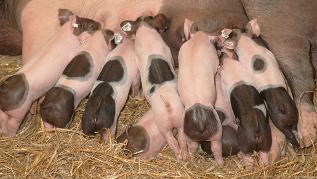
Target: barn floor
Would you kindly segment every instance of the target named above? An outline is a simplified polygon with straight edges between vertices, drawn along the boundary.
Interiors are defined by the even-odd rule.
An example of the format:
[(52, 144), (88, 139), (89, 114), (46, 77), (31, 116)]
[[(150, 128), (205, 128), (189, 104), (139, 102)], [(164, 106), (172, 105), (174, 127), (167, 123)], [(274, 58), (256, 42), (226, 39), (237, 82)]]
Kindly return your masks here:
[[(151, 162), (147, 162), (125, 156), (120, 148), (123, 144), (118, 145), (113, 142), (107, 145), (103, 144), (100, 136), (92, 137), (87, 137), (81, 132), (80, 125), (80, 119), (83, 112), (86, 100), (84, 100), (76, 111), (76, 114), (73, 122), (69, 129), (59, 129), (43, 132), (43, 125), (39, 116), (38, 106), (34, 104), (34, 114), (28, 116), (21, 126), (15, 138), (8, 138), (0, 135), (0, 178), (112, 178), (159, 178), (163, 177), (174, 178), (248, 178), (276, 177), (283, 178), (304, 178), (317, 177), (317, 152), (315, 146), (307, 149), (301, 150), (296, 154), (289, 151), (279, 162), (264, 168), (257, 166), (251, 170), (244, 169), (241, 159), (236, 156), (230, 157), (225, 159), (225, 165), (221, 168), (216, 166), (214, 160), (202, 153), (191, 157), (189, 161), (185, 162), (177, 161), (169, 148), (165, 147), (163, 151)], [(119, 134), (127, 124), (134, 124), (150, 106), (144, 101), (129, 100), (119, 119)], [(21, 57), (14, 57), (0, 56), (0, 79), (3, 80), (6, 76), (14, 73), (21, 65)]]

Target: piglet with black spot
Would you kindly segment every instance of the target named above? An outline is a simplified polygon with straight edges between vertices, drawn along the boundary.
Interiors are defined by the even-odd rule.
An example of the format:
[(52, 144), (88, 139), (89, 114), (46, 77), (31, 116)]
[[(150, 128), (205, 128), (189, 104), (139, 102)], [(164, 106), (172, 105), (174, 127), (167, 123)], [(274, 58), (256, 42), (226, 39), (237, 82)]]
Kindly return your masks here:
[[(120, 113), (127, 100), (130, 88), (138, 89), (140, 82), (139, 72), (135, 60), (135, 49), (134, 42), (129, 39), (124, 39), (122, 43), (118, 45), (115, 49), (108, 54), (107, 61), (102, 70), (95, 84), (95, 86), (88, 100), (87, 105), (82, 118), (82, 128), (85, 134), (91, 135), (98, 132), (103, 133), (106, 129), (110, 129), (110, 133), (114, 138), (116, 130), (117, 120)], [(110, 136), (105, 135), (105, 141), (107, 142)]]
[(67, 65), (86, 45), (80, 42), (88, 38), (92, 35), (84, 29), (75, 34), (75, 29), (73, 25), (79, 17), (70, 16), (69, 21), (65, 23), (51, 39), (43, 47), (43, 49), (39, 49), (39, 53), (33, 56), (33, 59), (27, 60), (30, 61), (16, 73), (3, 82), (0, 86), (0, 133), (10, 136), (14, 136), (25, 115), (28, 111), (33, 101), (44, 94), (55, 85)]
[(220, 69), (221, 83), (223, 93), (230, 101), (231, 106), (235, 116), (240, 121), (237, 132), (240, 149), (244, 155), (245, 164), (250, 167), (254, 164), (251, 155), (254, 151), (260, 151), (260, 165), (268, 165), (268, 152), (270, 149), (272, 141), (270, 126), (269, 125), (267, 111), (264, 102), (256, 88), (254, 87), (255, 83), (249, 73), (247, 72), (239, 61), (235, 59), (234, 51), (224, 50), (221, 59), (223, 64)]
[(113, 32), (109, 30), (99, 30), (93, 34), (91, 38), (87, 42), (87, 44), (83, 50), (73, 58), (71, 62), (67, 65), (62, 75), (54, 87), (46, 94), (44, 99), (40, 106), (40, 113), (43, 120), (46, 128), (57, 127), (64, 128), (70, 122), (76, 108), (82, 99), (88, 95), (104, 65), (106, 62), (106, 58), (111, 49), (110, 41), (113, 36)]
[(252, 38), (252, 34), (259, 36), (260, 32), (256, 19), (253, 19), (247, 26), (247, 33), (242, 33), (237, 30), (234, 31), (235, 39), (237, 45), (235, 50), (241, 63), (253, 77), (257, 88), (267, 105), (269, 114), (273, 123), (278, 129), (282, 131), (288, 141), (292, 144), (295, 149), (299, 149), (299, 144), (293, 132), (293, 131), (297, 132), (298, 116), (298, 112), (295, 103), (290, 95), (286, 81), (272, 52), (271, 52), (266, 48), (256, 43)]
[[(220, 120), (222, 124), (222, 140), (221, 138), (222, 146), (222, 156), (225, 157), (233, 155), (236, 155), (240, 150), (237, 133), (238, 126), (235, 120), (235, 117), (233, 112), (229, 101), (228, 96), (224, 95), (224, 93), (221, 82), (221, 78), (219, 73), (217, 73), (215, 77), (216, 85), (217, 98), (215, 104), (215, 108), (218, 114)], [(212, 155), (212, 151), (210, 150), (211, 144), (212, 143), (208, 141), (204, 141), (202, 142), (201, 143), (201, 148), (207, 153)]]
[[(171, 148), (179, 159), (187, 159), (187, 149), (186, 140), (183, 129), (183, 121), (182, 119), (184, 108), (180, 100), (177, 88), (177, 80), (172, 62), (173, 61), (170, 49), (165, 43), (156, 29), (146, 22), (140, 22), (136, 31), (135, 41), (136, 49), (137, 65), (140, 71), (143, 90), (144, 95), (150, 104), (154, 115), (154, 120), (159, 130), (164, 137)], [(174, 136), (172, 131), (175, 127), (178, 132), (178, 141)], [(153, 23), (157, 25), (161, 23)]]
[(163, 148), (166, 144), (167, 143), (164, 137), (160, 132), (154, 121), (154, 115), (151, 109), (149, 111), (145, 113), (139, 121), (135, 125), (127, 127), (127, 128), (124, 133), (121, 134), (116, 140), (120, 143), (127, 141), (127, 144), (125, 148), (128, 151), (134, 156), (137, 156), (145, 160), (150, 160), (158, 154)]
[[(188, 139), (188, 148), (191, 153), (195, 152), (198, 146), (198, 141), (211, 141), (211, 149), (214, 153), (215, 159), (218, 164), (223, 165), (221, 140), (222, 132), (222, 127), (217, 113), (214, 107), (216, 99), (216, 90), (214, 77), (217, 71), (219, 65), (219, 61), (214, 44), (209, 40), (209, 36), (205, 33), (201, 31), (196, 32), (191, 32), (189, 40), (183, 44), (179, 52), (178, 61), (179, 59), (178, 88), (181, 100), (185, 107), (184, 124), (184, 131)], [(184, 30), (189, 32), (194, 23), (187, 22), (191, 20), (185, 19)]]

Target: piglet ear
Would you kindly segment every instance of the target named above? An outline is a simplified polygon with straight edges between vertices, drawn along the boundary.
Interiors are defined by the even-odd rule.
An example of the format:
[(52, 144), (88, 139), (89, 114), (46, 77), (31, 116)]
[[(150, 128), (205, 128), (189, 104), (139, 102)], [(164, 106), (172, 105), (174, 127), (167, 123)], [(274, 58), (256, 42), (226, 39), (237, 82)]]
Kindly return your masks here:
[(197, 24), (187, 18), (185, 18), (184, 23), (184, 29), (185, 39), (188, 40), (190, 39), (191, 35), (198, 31), (198, 27)]
[(114, 32), (108, 29), (103, 29), (102, 32), (105, 40), (108, 45), (109, 45), (114, 36)]
[(136, 33), (137, 29), (137, 22), (129, 20), (124, 20), (126, 21), (122, 21), (120, 24), (121, 30), (127, 34), (129, 36), (131, 36)]
[(250, 20), (246, 26), (246, 30), (247, 34), (251, 37), (259, 37), (261, 32), (260, 33), (260, 28), (258, 24), (256, 17), (255, 19), (252, 19), (251, 22)]
[(163, 14), (159, 13), (161, 14), (156, 15), (153, 19), (151, 24), (153, 28), (154, 28), (160, 32), (163, 32), (167, 30), (168, 28), (168, 21), (167, 17)]
[(218, 45), (219, 42), (220, 44), (220, 38), (218, 36), (210, 35), (208, 37), (210, 42), (216, 45)]
[(68, 9), (58, 9), (58, 18), (60, 22), (61, 27), (63, 25), (68, 21), (69, 21), (69, 17), (73, 15), (74, 15), (73, 12)]

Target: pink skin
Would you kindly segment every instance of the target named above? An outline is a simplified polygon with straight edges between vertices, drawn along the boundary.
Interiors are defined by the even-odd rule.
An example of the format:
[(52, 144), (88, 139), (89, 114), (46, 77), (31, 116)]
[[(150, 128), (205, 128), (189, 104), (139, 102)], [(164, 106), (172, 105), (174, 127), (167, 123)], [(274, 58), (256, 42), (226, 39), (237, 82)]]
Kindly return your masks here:
[[(271, 87), (282, 87), (289, 92), (290, 96), (291, 96), (287, 82), (284, 76), (281, 71), (273, 53), (267, 49), (257, 44), (251, 38), (244, 34), (241, 37), (238, 42), (235, 50), (238, 56), (239, 56), (239, 60), (243, 65), (249, 72), (255, 80), (256, 87), (261, 93), (261, 91)], [(276, 143), (282, 144), (287, 142), (286, 141), (284, 134), (279, 131), (275, 126), (274, 128), (275, 131), (272, 130), (272, 137), (274, 146), (271, 147), (270, 154), (270, 159), (274, 159), (272, 162), (276, 161), (281, 154), (283, 148), (277, 146), (286, 146), (284, 145), (277, 145)], [(264, 72), (258, 73), (254, 72), (252, 65), (253, 64), (251, 60), (254, 55), (261, 55), (265, 61), (267, 67)], [(260, 29), (256, 19), (252, 19), (249, 23), (250, 30), (253, 36), (260, 36)], [(300, 119), (298, 123), (299, 132), (299, 136), (303, 136), (303, 132), (306, 133), (306, 128), (302, 128)]]
[[(289, 88), (283, 75), (280, 71), (277, 63), (273, 54), (269, 51), (260, 47), (255, 47), (248, 37), (243, 37), (238, 44), (237, 48), (237, 52), (243, 51), (239, 49), (248, 49), (248, 51), (240, 54), (245, 57), (242, 59), (248, 59), (250, 56), (250, 54), (254, 54), (254, 52), (258, 53), (261, 52), (262, 56), (272, 59), (268, 65), (270, 66), (263, 76), (258, 75), (257, 79), (261, 80), (261, 84), (256, 85), (260, 88), (268, 84), (272, 84), (275, 86), (281, 86), (285, 88), (290, 92)], [(316, 112), (310, 106), (306, 104), (302, 104), (298, 101), (296, 101), (297, 107), (299, 110), (299, 114), (300, 114), (297, 126), (298, 132), (298, 138), (300, 142), (300, 147), (307, 147), (311, 145), (317, 138), (316, 134), (317, 118)], [(285, 140), (281, 135), (277, 135), (281, 138), (277, 140), (280, 141)], [(258, 26), (255, 21), (251, 26)], [(248, 63), (248, 61), (246, 60), (241, 63)], [(256, 31), (259, 31), (259, 28), (254, 28)], [(279, 156), (277, 153), (273, 156)], [(280, 153), (281, 151), (283, 149), (280, 149)], [(258, 32), (254, 33), (259, 34)]]
[[(237, 45), (236, 50), (238, 57), (239, 55), (239, 60), (244, 67), (250, 72), (255, 80), (256, 88), (261, 91), (268, 87), (282, 87), (288, 89), (285, 78), (280, 70), (276, 60), (273, 54), (268, 50), (255, 44), (255, 42), (250, 38), (244, 35), (243, 34)], [(274, 162), (280, 158), (285, 142), (286, 144), (286, 139), (284, 134), (280, 132), (280, 130), (275, 127), (271, 121), (270, 122), (272, 137), (272, 144), (271, 149), (269, 153), (269, 158), (270, 162)], [(251, 65), (250, 67), (252, 56), (255, 54), (260, 54), (266, 59), (267, 67), (265, 72), (261, 73), (252, 73)], [(300, 124), (297, 125), (300, 126)]]
[[(185, 107), (185, 110), (189, 108), (198, 103), (208, 107), (213, 108), (216, 100), (216, 92), (214, 78), (215, 74), (216, 74), (219, 61), (215, 47), (210, 43), (208, 35), (200, 31), (196, 33), (191, 35), (192, 36), (187, 42), (183, 44), (180, 50), (178, 59), (179, 59), (178, 87), (181, 100)], [(215, 157), (216, 162), (221, 165), (223, 165), (222, 150), (221, 140), (222, 134), (222, 127), (218, 115), (216, 118), (218, 122), (218, 130), (216, 134), (210, 137), (207, 141), (211, 141), (211, 149)], [(191, 140), (187, 135), (188, 143), (197, 143), (198, 141)], [(196, 152), (195, 148), (189, 147), (190, 152)], [(192, 144), (188, 145), (194, 147), (198, 145)]]
[(231, 126), (232, 128), (237, 130), (238, 127), (235, 121), (235, 117), (230, 104), (229, 97), (230, 96), (225, 95), (223, 91), (222, 91), (223, 89), (221, 85), (221, 77), (219, 73), (218, 72), (215, 76), (216, 89), (217, 93), (217, 98), (215, 104), (215, 106), (216, 110), (220, 110), (220, 111), (224, 112), (226, 118), (225, 119), (222, 123), (222, 125), (224, 125)]
[[(267, 42), (268, 46), (272, 51), (276, 57), (285, 76), (288, 81), (293, 93), (297, 108), (300, 113), (297, 127), (299, 140), (302, 147), (308, 147), (312, 145), (317, 138), (316, 132), (317, 128), (317, 115), (313, 100), (313, 92), (316, 87), (315, 80), (317, 76), (316, 70), (317, 68), (317, 42), (316, 23), (317, 15), (313, 7), (316, 7), (317, 1), (313, 0), (309, 1), (274, 1), (274, 3), (269, 3), (265, 1), (258, 0), (254, 1), (242, 0), (242, 3), (249, 17), (257, 17), (261, 28), (262, 39)], [(270, 9), (274, 9), (275, 6), (280, 8), (276, 11), (267, 11)]]
[[(122, 43), (117, 46), (114, 50), (110, 52), (107, 58), (108, 59), (107, 61), (113, 57), (117, 56), (121, 56), (124, 60), (126, 67), (126, 74), (124, 74), (124, 81), (114, 82), (110, 82), (115, 94), (113, 97), (116, 102), (116, 106), (115, 120), (113, 124), (110, 129), (110, 135), (115, 136), (118, 117), (126, 102), (128, 97), (129, 91), (132, 84), (132, 88), (135, 88), (135, 84), (138, 84), (140, 80), (140, 76), (138, 70), (135, 59), (135, 46), (133, 41), (129, 39), (125, 38)], [(104, 139), (107, 144), (109, 141), (109, 136), (105, 133)]]
[[(223, 64), (221, 67), (220, 71), (221, 81), (222, 91), (224, 92), (224, 96), (228, 96), (229, 97), (234, 86), (236, 84), (242, 80), (247, 84), (250, 85), (254, 85), (255, 83), (248, 72), (245, 70), (241, 70), (243, 69), (242, 65), (239, 61), (235, 60), (231, 57), (227, 57), (223, 59)], [(248, 155), (244, 154), (243, 155), (245, 165), (249, 168), (253, 166), (254, 162), (252, 157)], [(268, 153), (260, 152), (259, 151), (260, 157), (260, 162), (263, 166), (268, 164)]]
[[(79, 0), (71, 0), (67, 1), (61, 0), (56, 0), (49, 3), (39, 0), (31, 0), (25, 7), (21, 15), (21, 24), (23, 32), (23, 63), (26, 64), (33, 55), (47, 43), (48, 39), (58, 31), (59, 27), (59, 23), (56, 17), (57, 17), (58, 9), (61, 8), (69, 9), (79, 16), (89, 18), (98, 21), (105, 27), (115, 32), (120, 30), (120, 23), (124, 20), (134, 20), (138, 17), (144, 15), (154, 15), (158, 13), (162, 3), (162, 0), (134, 1), (117, 1), (107, 0), (101, 1), (93, 0), (89, 1)], [(45, 8), (45, 16), (41, 14)], [(106, 8), (99, 8), (104, 7)]]
[[(155, 92), (150, 95), (149, 93), (151, 85), (148, 79), (149, 74), (148, 65), (149, 67), (148, 60), (149, 56), (156, 54), (161, 55), (168, 64), (175, 77), (175, 73), (172, 66), (172, 58), (170, 50), (168, 46), (164, 42), (158, 32), (147, 25), (142, 24), (139, 28), (136, 33), (135, 41), (136, 49), (137, 65), (140, 71), (141, 78), (143, 90), (144, 95), (151, 105), (154, 116), (154, 120), (160, 131), (167, 141), (167, 142), (174, 152), (179, 159), (186, 159), (187, 155), (187, 149), (186, 140), (183, 129), (183, 122), (182, 118), (184, 110), (183, 106), (180, 100), (177, 89), (177, 83), (176, 79), (169, 81), (165, 82), (156, 88)], [(172, 132), (173, 127), (178, 129), (178, 142)]]
[[(302, 18), (299, 24), (297, 18), (287, 18), (287, 24), (297, 24), (296, 28), (288, 28), (290, 31), (285, 32), (285, 26), (283, 23), (289, 12), (289, 3), (285, 5), (283, 0), (276, 3), (267, 3), (263, 1), (243, 1), (243, 5), (250, 18), (258, 16), (263, 25), (263, 37), (268, 43), (273, 52), (277, 55), (277, 59), (286, 73), (291, 73), (288, 78), (295, 85), (291, 87), (295, 95), (297, 108), (301, 110), (301, 114), (298, 126), (298, 132), (301, 145), (307, 147), (312, 145), (312, 141), (316, 140), (317, 115), (311, 99), (307, 102), (299, 100), (301, 92), (308, 90), (312, 90), (315, 86), (312, 77), (307, 78), (312, 73), (312, 68), (308, 70), (306, 67), (310, 65), (309, 60), (310, 41), (313, 47), (313, 35), (309, 35), (309, 40), (307, 34), (314, 34), (311, 30), (311, 25), (315, 18), (313, 10), (303, 8), (309, 6), (300, 6), (300, 10), (295, 11), (298, 15), (303, 11), (306, 16), (293, 16)], [(32, 56), (37, 53), (58, 30), (59, 26), (57, 19), (57, 9), (62, 7), (68, 9), (81, 16), (91, 18), (100, 21), (109, 28), (114, 31), (119, 28), (119, 23), (126, 19), (133, 20), (142, 15), (154, 15), (158, 13), (162, 4), (162, 0), (130, 1), (118, 1), (106, 0), (102, 1), (94, 0), (89, 1), (79, 0), (56, 0), (49, 3), (42, 0), (31, 0), (24, 8), (21, 15), (21, 31), (23, 31), (23, 60), (24, 64), (28, 62)], [(177, 26), (182, 26), (184, 22), (177, 22), (177, 18), (182, 20), (186, 16), (196, 17), (198, 12), (212, 11), (215, 7), (206, 6), (188, 14), (187, 10), (175, 17), (169, 35), (166, 39), (171, 39), (176, 42), (180, 36), (175, 34)], [(222, 16), (214, 16), (221, 26), (227, 26), (226, 23), (241, 26), (245, 23), (247, 18), (239, 15), (242, 5), (240, 10), (232, 15), (229, 21)], [(216, 30), (211, 23), (205, 23), (207, 19), (213, 18), (211, 14), (201, 16), (201, 23), (210, 31)], [(276, 6), (283, 7), (281, 11), (268, 11), (264, 9), (275, 9), (270, 7)], [(227, 7), (233, 3), (230, 1), (225, 1), (220, 4)], [(192, 1), (186, 1), (185, 6), (188, 7), (193, 5)], [(285, 43), (285, 41), (290, 42), (290, 47), (282, 47)], [(297, 2), (302, 3), (301, 1), (294, 1), (291, 6), (297, 7)], [(302, 64), (302, 68), (295, 70), (298, 64)], [(305, 57), (304, 64), (300, 59), (304, 56)], [(305, 79), (305, 86), (301, 83)], [(274, 31), (270, 29), (277, 27)], [(44, 8), (45, 15), (42, 14)], [(276, 19), (272, 22), (270, 19)], [(300, 102), (304, 102), (303, 106)], [(171, 6), (170, 9), (175, 9)], [(218, 7), (217, 3), (214, 4)]]
[(269, 152), (269, 162), (272, 163), (276, 162), (277, 160), (281, 158), (283, 154), (282, 153), (283, 149), (285, 149), (286, 143), (286, 139), (284, 134), (278, 129), (275, 126), (272, 122), (273, 121), (269, 120), (269, 124), (271, 129), (272, 137), (272, 143), (271, 148)]
[(150, 160), (158, 154), (163, 148), (167, 143), (164, 137), (160, 132), (158, 128), (155, 123), (154, 119), (154, 115), (152, 111), (151, 110), (147, 112), (142, 116), (142, 117), (137, 123), (136, 125), (141, 126), (145, 129), (149, 137), (150, 143), (147, 147), (147, 151), (143, 153), (140, 154), (140, 158), (144, 159), (145, 160)]
[(299, 118), (297, 127), (298, 131), (298, 136), (300, 143), (301, 147), (308, 147), (312, 145), (317, 139), (316, 131), (317, 127), (317, 114), (313, 108), (309, 105), (304, 103), (297, 102), (297, 104), (299, 111)]
[[(273, 54), (267, 49), (263, 47), (258, 45), (249, 37), (245, 35), (241, 35), (241, 38), (240, 38), (236, 47), (235, 50), (239, 58), (239, 60), (247, 70), (251, 73), (252, 73), (252, 76), (255, 80), (255, 87), (260, 91), (261, 91), (269, 86), (278, 87), (282, 87), (286, 89), (287, 89), (286, 81)], [(264, 59), (267, 64), (268, 68), (262, 73), (254, 73), (253, 66), (252, 68), (251, 63), (252, 57), (257, 54), (260, 55), (265, 58)], [(253, 21), (249, 22), (250, 23), (257, 27), (258, 27), (256, 23), (255, 25)], [(258, 29), (255, 33), (259, 35)]]
[[(51, 88), (57, 81), (59, 77), (62, 73), (64, 69), (71, 59), (82, 50), (84, 46), (80, 44), (78, 37), (73, 34), (73, 29), (72, 25), (73, 17), (72, 20), (63, 25), (57, 33), (49, 43), (45, 47), (42, 51), (40, 55), (35, 55), (37, 58), (37, 60), (27, 64), (15, 74), (24, 74), (29, 85), (29, 91), (27, 95), (26, 100), (21, 106), (13, 110), (8, 111), (4, 111), (0, 110), (0, 127), (1, 125), (0, 133), (4, 133), (6, 135), (11, 136), (15, 135), (19, 126), (34, 100), (41, 96)], [(84, 31), (80, 36), (84, 37), (88, 37), (90, 35)], [(65, 47), (67, 49), (67, 53), (59, 53), (65, 51)]]
[[(110, 52), (111, 48), (107, 43), (104, 38), (104, 36), (101, 31), (96, 31), (87, 42), (87, 45), (82, 49), (87, 52), (88, 52), (91, 57), (91, 64), (92, 68), (89, 75), (89, 79), (83, 80), (78, 79), (78, 78), (73, 79), (75, 78), (68, 79), (67, 76), (63, 75), (61, 76), (55, 86), (65, 86), (71, 89), (75, 92), (74, 101), (74, 108), (76, 108), (82, 99), (86, 97), (89, 93), (95, 82), (104, 65), (106, 62), (106, 57), (109, 52)], [(53, 126), (44, 122), (45, 127), (48, 128), (54, 127)]]

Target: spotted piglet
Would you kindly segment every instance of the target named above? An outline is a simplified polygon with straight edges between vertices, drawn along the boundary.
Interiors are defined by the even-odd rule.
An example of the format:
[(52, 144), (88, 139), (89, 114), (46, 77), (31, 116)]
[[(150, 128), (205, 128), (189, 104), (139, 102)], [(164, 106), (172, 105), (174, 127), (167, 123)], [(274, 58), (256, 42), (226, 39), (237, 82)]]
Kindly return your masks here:
[[(238, 30), (233, 30), (231, 39), (236, 45), (235, 50), (241, 63), (252, 76), (253, 77), (257, 88), (267, 105), (269, 114), (274, 125), (283, 133), (296, 150), (299, 148), (299, 144), (293, 132), (293, 131), (297, 132), (298, 112), (295, 103), (290, 95), (286, 81), (272, 52), (252, 39), (252, 36), (260, 36), (260, 29), (257, 23), (256, 18), (248, 23), (245, 34)], [(260, 38), (255, 40), (260, 41)]]
[(222, 66), (220, 69), (221, 83), (222, 90), (229, 100), (235, 117), (239, 119), (239, 124), (237, 132), (240, 149), (244, 155), (245, 164), (250, 168), (253, 164), (253, 160), (250, 154), (254, 151), (260, 151), (260, 162), (262, 166), (268, 164), (268, 152), (271, 146), (272, 140), (266, 107), (263, 100), (255, 87), (254, 88), (255, 83), (249, 73), (245, 70), (240, 62), (236, 58), (233, 51), (227, 50), (223, 50), (223, 54), (221, 58)]
[[(91, 135), (98, 132), (104, 132), (105, 129), (110, 129), (110, 134), (113, 138), (115, 136), (117, 121), (119, 114), (126, 102), (131, 86), (137, 86), (140, 82), (139, 73), (135, 61), (135, 49), (134, 42), (129, 39), (124, 39), (122, 43), (117, 46), (114, 50), (110, 52), (107, 58), (107, 61), (102, 70), (98, 78), (94, 88), (88, 100), (86, 108), (83, 114), (82, 123), (82, 128), (85, 134)], [(105, 134), (104, 138), (107, 143), (110, 136), (109, 136)]]
[[(221, 82), (221, 78), (219, 73), (217, 73), (215, 77), (216, 84), (217, 98), (215, 104), (215, 108), (218, 114), (220, 120), (222, 124), (222, 140), (221, 138), (222, 146), (222, 156), (225, 157), (233, 155), (236, 155), (240, 150), (237, 133), (238, 125), (236, 124), (235, 117), (232, 110), (229, 100), (225, 94), (224, 96), (224, 93)], [(207, 153), (211, 155), (213, 153), (210, 149), (211, 143), (208, 141), (204, 141), (202, 142), (201, 143), (201, 148)]]
[[(177, 81), (175, 72), (173, 68), (171, 51), (165, 43), (156, 29), (152, 24), (161, 24), (160, 26), (165, 27), (164, 23), (156, 22), (151, 23), (147, 20), (137, 22), (139, 23), (134, 27), (137, 27), (135, 36), (136, 56), (137, 65), (140, 72), (143, 91), (144, 95), (150, 104), (154, 115), (154, 121), (160, 132), (164, 137), (171, 148), (179, 159), (185, 159), (187, 156), (187, 149), (186, 140), (183, 129), (183, 122), (182, 117), (184, 108), (180, 100), (177, 88)], [(175, 127), (178, 132), (178, 142), (175, 138), (172, 131)], [(157, 20), (162, 18), (141, 18), (144, 19)], [(161, 14), (157, 15), (164, 18), (164, 22), (167, 22), (165, 16)]]
[(38, 54), (34, 55), (32, 59), (16, 73), (3, 82), (0, 86), (0, 133), (10, 136), (14, 136), (24, 117), (30, 108), (32, 102), (44, 94), (55, 85), (65, 68), (74, 57), (87, 45), (81, 42), (86, 40), (100, 27), (97, 22), (89, 21), (93, 23), (92, 27), (96, 27), (97, 28), (87, 29), (83, 28), (79, 29), (73, 26), (77, 21), (81, 21), (84, 23), (88, 23), (85, 19), (75, 16), (70, 16), (69, 21), (64, 24), (41, 50), (40, 48)]
[(217, 71), (219, 65), (219, 61), (215, 47), (207, 34), (201, 31), (196, 32), (188, 30), (195, 24), (190, 22), (191, 21), (185, 18), (184, 31), (191, 32), (188, 36), (190, 39), (181, 46), (179, 53), (179, 57), (178, 88), (181, 100), (185, 107), (184, 122), (184, 131), (188, 139), (188, 143), (189, 151), (192, 152), (196, 151), (199, 141), (211, 141), (211, 149), (214, 153), (215, 159), (218, 164), (223, 165), (221, 140), (222, 132), (222, 126), (214, 106), (216, 99), (216, 93), (214, 77)]
[(64, 128), (70, 122), (75, 109), (82, 99), (88, 95), (96, 80), (102, 68), (106, 61), (106, 55), (110, 52), (111, 48), (110, 41), (113, 36), (113, 32), (109, 30), (104, 30), (98, 31), (87, 41), (87, 44), (83, 51), (82, 51), (76, 56), (72, 60), (66, 67), (62, 75), (54, 87), (46, 94), (44, 99), (40, 106), (40, 114), (42, 118), (45, 123), (46, 128), (57, 127)]
[(145, 113), (139, 121), (138, 121), (136, 125), (130, 126), (117, 138), (117, 142), (122, 143), (126, 141), (127, 141), (127, 144), (125, 149), (132, 153), (133, 156), (137, 156), (145, 160), (150, 160), (159, 153), (166, 144), (166, 141), (164, 137), (160, 132), (154, 121), (154, 115), (151, 109), (149, 111)]

